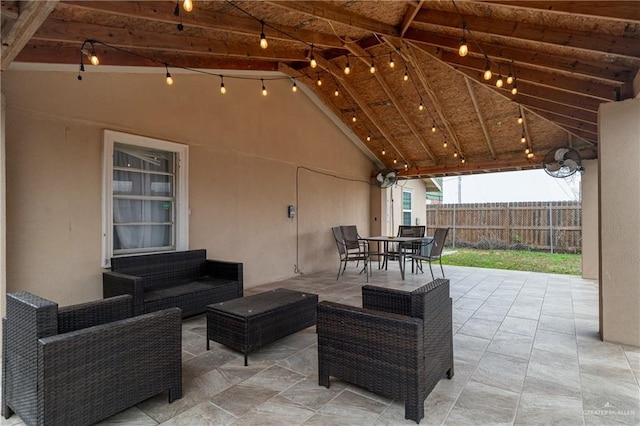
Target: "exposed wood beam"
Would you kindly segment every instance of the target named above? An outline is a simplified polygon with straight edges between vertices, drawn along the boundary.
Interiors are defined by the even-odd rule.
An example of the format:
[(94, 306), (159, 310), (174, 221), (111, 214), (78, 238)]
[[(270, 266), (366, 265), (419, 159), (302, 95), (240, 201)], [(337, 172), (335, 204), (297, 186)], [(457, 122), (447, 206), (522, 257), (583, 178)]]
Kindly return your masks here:
[(399, 176), (404, 177), (431, 177), (472, 174), (482, 172), (497, 172), (509, 170), (527, 170), (540, 168), (540, 162), (535, 159), (527, 159), (525, 154), (508, 159), (488, 160), (477, 162), (472, 160), (462, 164), (459, 162), (450, 162), (446, 164), (440, 164), (432, 166), (421, 166), (404, 171), (399, 171)]
[(537, 113), (541, 117), (560, 125), (590, 133), (596, 138), (598, 134), (597, 124), (589, 123), (564, 116), (559, 115), (548, 111), (541, 110), (531, 107), (527, 107), (527, 109)]
[[(393, 104), (407, 126), (413, 134), (431, 160), (435, 162), (435, 157), (429, 148), (420, 131), (404, 109), (402, 104), (384, 79), (380, 74), (380, 71), (373, 74), (389, 99)], [(369, 54), (363, 49), (355, 43), (347, 43), (346, 46), (349, 51), (367, 65), (367, 57)]]
[(544, 111), (550, 112), (558, 115), (571, 118), (588, 123), (597, 124), (597, 113), (589, 112), (557, 104), (537, 98), (530, 97), (525, 94), (518, 93), (514, 99), (514, 101), (526, 107), (529, 107)]
[(58, 1), (54, 0), (39, 1), (32, 0), (20, 2), (20, 12), (18, 17), (7, 29), (3, 28), (2, 33), (2, 48), (0, 69), (4, 71), (20, 52), (34, 34), (54, 9)]
[[(101, 50), (99, 45), (95, 47), (101, 62), (101, 66), (106, 65), (151, 67), (161, 67), (164, 76), (164, 63), (168, 63), (173, 66), (180, 67), (205, 69), (234, 70), (277, 71), (277, 62), (273, 61), (250, 59), (235, 57), (224, 57), (201, 55), (190, 55), (182, 53), (158, 50), (137, 50), (136, 52), (145, 57), (131, 55), (120, 51), (109, 49)], [(14, 61), (40, 63), (79, 64), (79, 46), (65, 46), (41, 44), (29, 42)], [(90, 75), (93, 67), (85, 63), (86, 75)]]
[[(444, 111), (436, 93), (431, 86), (426, 77), (409, 43), (401, 42), (403, 48), (402, 51), (406, 56), (406, 61), (410, 63), (422, 86), (426, 92), (436, 112), (444, 126), (449, 138), (454, 145), (458, 153), (462, 156), (465, 155), (459, 140)], [(385, 37), (385, 41), (395, 47), (395, 44), (389, 39)]]
[(395, 151), (406, 164), (408, 160), (402, 153), (398, 143), (392, 136), (390, 131), (386, 127), (382, 121), (377, 117), (357, 90), (343, 78), (343, 74), (342, 70), (332, 63), (328, 61), (318, 54), (316, 58), (319, 67), (320, 67), (331, 73), (358, 106), (380, 133), (385, 138), (387, 142)]
[(492, 158), (496, 160), (496, 156), (490, 136), (486, 127), (484, 119), (478, 103), (473, 84), (470, 79), (465, 77), (464, 79), (472, 102), (479, 122), (483, 132), (488, 149), (489, 148)]
[[(148, 1), (136, 2), (112, 1), (75, 1), (60, 3), (59, 7), (66, 9), (76, 9), (108, 13), (120, 16), (174, 24), (181, 20), (173, 14), (173, 7), (164, 2), (152, 2)], [(261, 24), (255, 19), (229, 15), (204, 9), (198, 9), (197, 13), (182, 14), (182, 21), (185, 27), (201, 28), (207, 30), (221, 31), (244, 35), (256, 36), (261, 30)], [(314, 31), (310, 31), (293, 27), (278, 25), (277, 30), (265, 25), (264, 32), (269, 39), (283, 40), (303, 44), (312, 43), (317, 46), (338, 48), (343, 46), (343, 42), (337, 36)]]
[(528, 8), (554, 12), (572, 16), (579, 15), (598, 17), (605, 17), (627, 22), (632, 21), (640, 22), (640, 9), (636, 1), (614, 1), (610, 0), (604, 1), (600, 0), (592, 1), (585, 0), (573, 1), (536, 1), (538, 0), (497, 1), (491, 0), (484, 3), (492, 3), (497, 5), (512, 6), (519, 8)]
[(361, 15), (349, 12), (331, 5), (331, 4), (320, 1), (301, 1), (275, 0), (268, 2), (291, 10), (292, 10), (335, 22), (351, 26), (383, 35), (387, 35), (395, 37), (400, 37), (400, 32), (396, 27)]
[(416, 15), (422, 7), (426, 0), (419, 0), (414, 4), (408, 5), (408, 10), (403, 19), (402, 23), (400, 27), (401, 28), (400, 33), (400, 37), (404, 37), (407, 30), (408, 30)]
[(49, 19), (36, 32), (32, 38), (36, 40), (72, 43), (78, 43), (78, 48), (85, 39), (93, 39), (120, 48), (129, 50), (136, 49), (154, 49), (177, 52), (190, 53), (197, 53), (203, 55), (220, 55), (245, 58), (258, 58), (273, 61), (306, 61), (306, 49), (272, 49), (268, 51), (261, 49), (258, 43), (235, 43), (231, 45), (222, 41), (211, 40), (206, 38), (145, 31), (132, 31), (128, 29)]
[(621, 37), (600, 33), (595, 38), (593, 32), (571, 30), (554, 27), (552, 31), (545, 25), (535, 24), (469, 15), (460, 16), (456, 13), (442, 11), (431, 9), (421, 9), (413, 21), (438, 26), (456, 28), (460, 28), (461, 18), (467, 23), (467, 27), (475, 34), (484, 33), (509, 39), (517, 39), (541, 43), (549, 43), (557, 46), (570, 47), (592, 51), (597, 51), (625, 57), (640, 58), (640, 44), (637, 39), (630, 37)]
[[(531, 49), (526, 49), (522, 47), (514, 47), (503, 44), (494, 44), (476, 40), (470, 47), (470, 55), (474, 55), (474, 51), (484, 52), (488, 57), (497, 61), (514, 61), (516, 65), (525, 64), (531, 65), (537, 68), (547, 68), (573, 75), (577, 74), (587, 77), (596, 78), (612, 82), (625, 83), (631, 79), (633, 73), (628, 65), (624, 65), (609, 61), (606, 54), (602, 54), (602, 61), (589, 60), (574, 56), (565, 56), (547, 53), (541, 50)], [(461, 39), (439, 33), (420, 29), (410, 28), (405, 35), (405, 39), (429, 45), (435, 48), (448, 49), (456, 54)]]
[(0, 10), (2, 18), (8, 19), (14, 21), (18, 19), (19, 15), (19, 9), (13, 4), (7, 1), (0, 2)]
[[(609, 84), (578, 78), (569, 77), (564, 75), (539, 71), (533, 68), (521, 66), (517, 66), (516, 75), (518, 82), (524, 81), (541, 86), (549, 87), (574, 93), (581, 95), (587, 95), (601, 100), (612, 101), (616, 100), (616, 88), (620, 85)], [(437, 56), (442, 61), (455, 66), (470, 69), (479, 73), (484, 71), (486, 64), (486, 60), (470, 55), (463, 58), (455, 53), (441, 50)], [(500, 63), (503, 67), (503, 75), (505, 78), (508, 71), (508, 63)], [(494, 76), (491, 81), (495, 82), (499, 70), (492, 64)]]

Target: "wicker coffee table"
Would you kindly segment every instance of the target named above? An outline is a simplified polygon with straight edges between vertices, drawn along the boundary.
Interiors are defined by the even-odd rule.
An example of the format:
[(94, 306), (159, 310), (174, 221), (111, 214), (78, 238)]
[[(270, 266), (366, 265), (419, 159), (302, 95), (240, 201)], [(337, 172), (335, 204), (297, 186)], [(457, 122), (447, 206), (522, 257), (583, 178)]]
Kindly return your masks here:
[(248, 353), (279, 339), (316, 324), (318, 295), (280, 288), (271, 291), (250, 296), (212, 304), (207, 306), (207, 350), (210, 350), (210, 340), (223, 344), (244, 354), (244, 366), (248, 365), (247, 360)]

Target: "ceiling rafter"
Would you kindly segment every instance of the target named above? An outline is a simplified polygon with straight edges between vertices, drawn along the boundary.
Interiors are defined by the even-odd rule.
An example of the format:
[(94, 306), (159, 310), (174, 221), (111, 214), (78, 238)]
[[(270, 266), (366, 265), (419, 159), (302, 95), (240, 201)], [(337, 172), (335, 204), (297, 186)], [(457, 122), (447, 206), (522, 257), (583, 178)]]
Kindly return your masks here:
[(47, 18), (59, 2), (55, 0), (38, 1), (32, 0), (20, 2), (20, 10), (17, 19), (9, 26), (2, 29), (2, 48), (0, 69), (4, 71), (21, 51), (36, 31)]
[(323, 68), (332, 75), (336, 79), (367, 117), (389, 144), (405, 163), (409, 163), (407, 159), (402, 153), (398, 146), (398, 142), (393, 138), (391, 133), (376, 115), (370, 108), (356, 89), (343, 78), (342, 71), (335, 65), (327, 60), (319, 54), (315, 55), (319, 67)]
[(485, 124), (483, 116), (480, 107), (479, 107), (473, 84), (469, 78), (465, 77), (464, 79), (472, 102), (479, 122), (483, 132), (488, 149), (489, 148), (491, 155), (494, 160), (497, 158), (495, 152), (491, 138)]
[(456, 13), (430, 9), (423, 9), (415, 16), (414, 23), (420, 23), (443, 27), (460, 28), (461, 19), (465, 21), (470, 31), (475, 34), (483, 33), (508, 39), (517, 39), (540, 43), (546, 43), (561, 46), (606, 53), (622, 57), (637, 59), (640, 55), (640, 44), (637, 39), (629, 37), (621, 37), (600, 33), (597, 38), (590, 33), (582, 31), (571, 30), (555, 27), (553, 31), (549, 31), (544, 25), (498, 19), (494, 17), (490, 18), (467, 14), (461, 16)]
[(179, 34), (155, 33), (139, 30), (133, 32), (125, 28), (120, 28), (94, 25), (90, 24), (49, 19), (36, 32), (31, 39), (37, 40), (73, 43), (81, 43), (88, 38), (107, 43), (111, 46), (127, 49), (156, 49), (168, 51), (188, 53), (196, 53), (202, 55), (230, 56), (280, 61), (306, 61), (306, 49), (272, 49), (268, 52), (260, 48), (257, 43), (235, 43), (231, 46), (225, 42), (213, 40), (202, 37), (196, 37)]
[[(74, 8), (102, 12), (106, 12), (120, 16), (157, 21), (176, 25), (181, 20), (173, 14), (173, 7), (165, 2), (153, 2), (149, 1), (139, 2), (107, 1), (74, 1), (61, 3), (60, 7), (69, 9)], [(234, 16), (223, 13), (215, 13), (205, 9), (192, 14), (183, 14), (182, 21), (185, 26), (210, 30), (229, 32), (244, 35), (257, 36), (262, 29), (261, 24), (256, 19)], [(268, 25), (263, 28), (266, 35), (269, 39), (285, 40), (294, 43), (302, 43), (306, 45), (312, 43), (317, 46), (329, 48), (337, 48), (342, 47), (343, 43), (337, 36), (286, 26), (278, 26), (277, 30)]]
[(497, 1), (493, 0), (485, 2), (505, 6), (515, 6), (521, 8), (528, 8), (554, 12), (563, 14), (606, 17), (627, 22), (632, 20), (640, 23), (640, 9), (635, 1), (614, 1), (610, 0), (606, 1), (599, 0), (559, 1), (517, 0), (505, 1)]
[(401, 28), (400, 33), (400, 37), (404, 37), (405, 33), (409, 28), (418, 12), (419, 12), (426, 0), (419, 0), (414, 4), (408, 5), (408, 10), (403, 19), (402, 23), (400, 27)]
[[(389, 99), (393, 104), (398, 112), (417, 140), (421, 145), (431, 160), (435, 162), (435, 158), (432, 152), (413, 121), (408, 115), (392, 90), (380, 74), (380, 72), (375, 72), (374, 76), (382, 88)], [(368, 64), (367, 59), (368, 53), (355, 43), (347, 43), (346, 46), (348, 50), (366, 64)]]

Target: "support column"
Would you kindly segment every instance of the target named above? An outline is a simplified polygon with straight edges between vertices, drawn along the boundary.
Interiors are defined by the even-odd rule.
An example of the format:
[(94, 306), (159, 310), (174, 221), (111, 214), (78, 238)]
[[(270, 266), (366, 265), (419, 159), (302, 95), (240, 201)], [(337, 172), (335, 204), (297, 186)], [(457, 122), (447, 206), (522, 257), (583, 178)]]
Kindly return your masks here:
[(599, 205), (600, 237), (600, 329), (602, 338), (606, 341), (636, 346), (640, 346), (640, 98), (601, 104), (598, 116), (599, 122), (599, 171), (600, 195)]
[(583, 160), (582, 163), (586, 171), (581, 175), (581, 190), (582, 234), (582, 277), (586, 279), (592, 279), (597, 280), (599, 277), (599, 243), (598, 236), (599, 232), (598, 219), (598, 160)]

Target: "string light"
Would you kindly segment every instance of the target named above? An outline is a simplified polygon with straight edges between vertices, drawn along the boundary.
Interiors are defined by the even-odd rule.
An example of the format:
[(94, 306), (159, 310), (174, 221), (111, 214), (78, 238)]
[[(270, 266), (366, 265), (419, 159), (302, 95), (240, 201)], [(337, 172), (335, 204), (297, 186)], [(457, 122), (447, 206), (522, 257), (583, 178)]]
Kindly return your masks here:
[(184, 0), (183, 3), (183, 9), (187, 12), (191, 12), (193, 9), (193, 4), (192, 0)]
[(174, 82), (172, 77), (168, 69), (168, 64), (165, 64), (166, 72), (166, 81), (167, 85), (172, 85)]
[(514, 95), (516, 95), (518, 92), (517, 85), (517, 81), (514, 80), (514, 85), (511, 90), (511, 94)]
[(453, 155), (454, 158), (457, 158), (458, 156), (458, 154), (456, 150)]
[(90, 60), (91, 64), (95, 66), (99, 65), (99, 58), (97, 57), (93, 43), (91, 43), (92, 49)]
[(220, 81), (221, 79), (220, 86), (220, 93), (222, 94), (226, 94), (227, 91), (225, 86), (224, 83), (223, 78), (224, 77), (220, 76)]
[(296, 80), (294, 79), (293, 78), (292, 92), (296, 93), (298, 89), (297, 86)]
[(310, 66), (315, 69), (317, 66), (317, 62), (316, 60), (313, 52), (314, 46), (315, 45), (311, 44), (310, 61)]
[(347, 75), (350, 73), (350, 67), (348, 55), (346, 57), (346, 63), (344, 69), (344, 74)]
[(534, 157), (534, 153), (532, 152), (531, 152), (527, 154), (527, 158), (532, 158)]
[(461, 39), (458, 54), (459, 52), (459, 56), (464, 57), (468, 54), (468, 47), (467, 42), (465, 36), (466, 27), (466, 23), (464, 21), (463, 23), (463, 35)]
[(530, 149), (528, 148), (526, 149), (525, 150), (525, 154), (529, 154), (530, 153)]
[(521, 111), (517, 120), (518, 124), (522, 124), (523, 123), (523, 119)]
[(521, 143), (525, 143), (526, 142), (526, 138), (525, 134), (524, 129), (523, 129), (521, 137)]
[(392, 53), (391, 51), (389, 54), (390, 55), (389, 66), (392, 70), (395, 66), (395, 64), (393, 58)]
[(355, 112), (354, 112), (352, 116), (352, 122), (356, 123), (355, 122), (357, 121), (357, 118)]
[(262, 95), (266, 97), (268, 93), (267, 94), (267, 90), (264, 83), (264, 79), (261, 79), (262, 87)]
[(405, 69), (404, 78), (403, 76), (404, 81), (408, 81), (409, 79), (408, 69), (405, 65)]
[(464, 164), (465, 164), (466, 161), (464, 157), (461, 158), (461, 163)]
[(405, 170), (408, 169), (408, 163), (405, 162), (404, 166)]
[(265, 35), (264, 30), (264, 23), (265, 22), (261, 21), (261, 25), (262, 27), (260, 37), (260, 46), (262, 49), (266, 49), (268, 46), (268, 42)]
[(376, 72), (376, 68), (373, 60), (373, 56), (371, 59), (370, 72), (372, 74), (374, 74)]
[(334, 94), (337, 98), (339, 95), (339, 89), (337, 85), (334, 92)]
[(509, 84), (512, 84), (514, 82), (514, 78), (511, 71), (510, 70), (506, 81), (508, 85)]
[(504, 84), (500, 68), (499, 66), (499, 73), (498, 78), (496, 82), (496, 87), (498, 88), (502, 88)]
[(394, 158), (393, 163), (396, 164), (397, 164), (397, 158)]
[(419, 108), (418, 106), (419, 111), (423, 111), (424, 109), (424, 105), (422, 99), (420, 101)]
[(319, 72), (317, 75), (317, 82), (316, 82), (318, 86), (322, 86), (322, 82)]
[(435, 121), (432, 125), (432, 126), (431, 130), (433, 134), (434, 133), (436, 132), (436, 128)]
[(448, 147), (448, 144), (446, 140), (443, 142), (443, 147), (446, 148)]
[(367, 141), (371, 141), (371, 134), (369, 131), (366, 139)]
[(384, 156), (386, 155), (386, 151), (384, 147), (385, 146), (383, 146), (381, 154)]
[(485, 70), (483, 76), (484, 80), (489, 80), (492, 78), (492, 74), (490, 66), (489, 60), (487, 59)]

